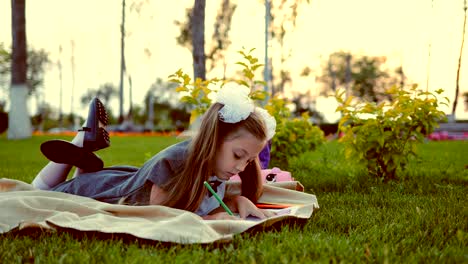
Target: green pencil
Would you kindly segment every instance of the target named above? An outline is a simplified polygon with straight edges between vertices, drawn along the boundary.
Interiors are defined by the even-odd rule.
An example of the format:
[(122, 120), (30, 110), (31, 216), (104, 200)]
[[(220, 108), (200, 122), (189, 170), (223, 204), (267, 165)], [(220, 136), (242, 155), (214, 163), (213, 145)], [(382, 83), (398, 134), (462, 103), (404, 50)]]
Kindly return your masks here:
[(220, 204), (226, 211), (229, 215), (233, 215), (233, 213), (232, 212), (222, 200), (212, 188), (208, 182), (206, 181), (204, 181), (204, 184), (207, 188), (217, 200)]

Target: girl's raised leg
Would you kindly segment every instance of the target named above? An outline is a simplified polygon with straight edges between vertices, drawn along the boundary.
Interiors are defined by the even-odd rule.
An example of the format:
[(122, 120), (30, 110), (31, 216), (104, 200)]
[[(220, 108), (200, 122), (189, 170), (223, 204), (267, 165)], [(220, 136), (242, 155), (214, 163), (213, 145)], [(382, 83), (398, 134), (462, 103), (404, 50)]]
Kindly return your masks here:
[(89, 108), (88, 117), (82, 127), (71, 142), (72, 143), (61, 140), (52, 140), (45, 142), (41, 145), (41, 151), (50, 161), (37, 175), (31, 184), (35, 187), (44, 190), (48, 190), (65, 181), (70, 171), (74, 166), (77, 167), (74, 177), (86, 171), (90, 172), (99, 170), (103, 168), (103, 161), (92, 152), (108, 147), (110, 144), (109, 134), (105, 129), (108, 123), (108, 117), (104, 106), (98, 98), (93, 98), (90, 103)]
[[(50, 161), (36, 176), (34, 180), (30, 183), (36, 188), (43, 190), (48, 190), (65, 181), (70, 171), (73, 167), (73, 165), (67, 164), (57, 163)], [(71, 143), (79, 147), (83, 147), (84, 131), (79, 131), (71, 142)], [(82, 172), (78, 167), (74, 176)]]

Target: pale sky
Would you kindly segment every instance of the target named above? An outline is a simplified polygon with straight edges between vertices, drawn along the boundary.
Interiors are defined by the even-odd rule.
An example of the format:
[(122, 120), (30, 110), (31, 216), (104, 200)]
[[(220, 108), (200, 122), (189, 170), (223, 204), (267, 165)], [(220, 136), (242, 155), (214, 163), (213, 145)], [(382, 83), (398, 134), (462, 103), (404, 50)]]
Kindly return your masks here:
[[(402, 65), (410, 82), (419, 83), (420, 87), (426, 88), (427, 74), (429, 69), (429, 90), (444, 89), (447, 97), (453, 102), (455, 91), (456, 72), (461, 43), (463, 15), (463, 0), (311, 0), (311, 4), (299, 10), (296, 29), (292, 29), (285, 46), (291, 50), (291, 59), (284, 65), (293, 71), (293, 91), (309, 91), (317, 95), (317, 86), (311, 77), (307, 79), (299, 78), (299, 70), (307, 66), (311, 68), (313, 73), (319, 73), (322, 62), (330, 53), (341, 50), (356, 54), (376, 56), (386, 56), (390, 68)], [(72, 98), (71, 41), (75, 42), (75, 81), (74, 104), (75, 111), (83, 114), (87, 111), (80, 106), (79, 97), (88, 90), (108, 82), (119, 85), (121, 0), (44, 0), (36, 1), (26, 0), (27, 41), (30, 47), (47, 50), (53, 63), (61, 60), (62, 64), (64, 112), (69, 112)], [(182, 68), (187, 74), (193, 74), (191, 53), (185, 48), (178, 46), (175, 39), (179, 32), (173, 21), (185, 19), (185, 8), (194, 4), (192, 0), (150, 1), (139, 0), (145, 4), (140, 14), (127, 10), (127, 27), (126, 52), (127, 68), (133, 82), (133, 103), (141, 105), (146, 92), (157, 77), (167, 80), (167, 76)], [(233, 63), (241, 59), (235, 52), (243, 48), (255, 48), (254, 55), (264, 62), (264, 12), (263, 1), (245, 0), (232, 1), (238, 4), (232, 23), (230, 52), (227, 57), (228, 63), (228, 73), (240, 69)], [(51, 66), (46, 74), (44, 88), (46, 101), (56, 108), (59, 104), (60, 84), (57, 66)], [(11, 4), (9, 0), (0, 0), (0, 41), (9, 46), (11, 42)], [(209, 46), (214, 21), (220, 0), (208, 0), (206, 14), (206, 42)], [(462, 91), (468, 91), (467, 65), (468, 61), (468, 51), (466, 42), (463, 54), (460, 85)], [(333, 110), (329, 100), (325, 100), (318, 110), (325, 112), (333, 119)], [(463, 98), (460, 96), (457, 111), (457, 119), (468, 119), (468, 113), (463, 112)], [(213, 72), (207, 77), (222, 77), (219, 72)], [(114, 114), (119, 112), (115, 101), (112, 106)], [(127, 0), (127, 7), (138, 0)], [(145, 55), (145, 49), (150, 50), (151, 56)], [(428, 69), (429, 45), (431, 55)], [(443, 110), (450, 114), (451, 107)], [(63, 50), (59, 57), (59, 45)]]

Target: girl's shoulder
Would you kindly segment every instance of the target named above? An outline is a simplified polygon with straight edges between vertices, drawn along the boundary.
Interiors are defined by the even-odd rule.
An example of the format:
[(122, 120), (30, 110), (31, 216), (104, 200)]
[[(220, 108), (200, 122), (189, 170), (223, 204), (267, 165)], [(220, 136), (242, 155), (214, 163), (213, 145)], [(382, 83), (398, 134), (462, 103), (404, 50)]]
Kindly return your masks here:
[(188, 154), (187, 153), (189, 142), (183, 141), (170, 146), (169, 146), (161, 151), (155, 155), (150, 159), (143, 164), (138, 173), (144, 176), (145, 179), (149, 179), (151, 182), (160, 186), (164, 185), (171, 178), (185, 166), (185, 162)]
[(185, 141), (180, 142), (173, 145), (169, 146), (158, 153), (148, 162), (151, 163), (166, 163), (171, 167), (178, 167), (182, 165), (186, 159), (188, 155), (188, 150), (190, 141), (189, 140), (185, 140)]
[(166, 148), (157, 154), (170, 159), (177, 159), (184, 158), (184, 160), (188, 153), (188, 149), (190, 141), (189, 140), (185, 140), (185, 141), (180, 142), (170, 146)]

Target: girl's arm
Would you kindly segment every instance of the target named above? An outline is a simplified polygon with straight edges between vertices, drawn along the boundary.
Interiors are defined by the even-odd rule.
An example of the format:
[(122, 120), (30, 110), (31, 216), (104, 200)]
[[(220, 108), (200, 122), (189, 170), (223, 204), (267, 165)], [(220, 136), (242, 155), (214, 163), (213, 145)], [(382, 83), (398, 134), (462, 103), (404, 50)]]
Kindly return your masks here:
[[(155, 184), (154, 183), (151, 189), (150, 200), (150, 205), (160, 205), (164, 202), (167, 197), (167, 192), (166, 192), (161, 188)], [(238, 217), (228, 215), (225, 211), (221, 210), (217, 213), (214, 212), (215, 210), (209, 215), (204, 216), (203, 219), (208, 220), (219, 220), (223, 219), (224, 220), (231, 219), (235, 219)]]

